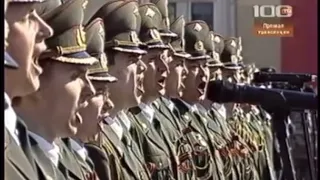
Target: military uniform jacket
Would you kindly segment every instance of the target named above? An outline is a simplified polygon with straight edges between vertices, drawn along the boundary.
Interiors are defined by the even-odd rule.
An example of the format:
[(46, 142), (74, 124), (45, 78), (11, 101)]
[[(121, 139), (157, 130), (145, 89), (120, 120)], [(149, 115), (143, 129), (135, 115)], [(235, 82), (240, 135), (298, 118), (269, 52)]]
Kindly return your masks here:
[[(199, 117), (195, 116), (196, 115), (190, 111), (190, 105), (179, 99), (171, 99), (174, 103), (178, 110), (178, 114), (181, 120), (186, 124), (189, 131), (192, 131), (192, 135), (190, 135), (190, 139), (194, 142), (194, 153), (197, 154), (194, 161), (197, 169), (197, 177), (201, 179), (224, 179), (223, 168), (220, 161), (217, 161), (217, 158), (212, 158), (218, 155), (221, 161), (221, 159), (217, 151), (215, 151), (214, 146), (209, 136), (208, 131), (204, 125), (199, 121)], [(199, 154), (204, 154), (200, 157)], [(201, 150), (201, 153), (197, 152)]]
[[(179, 159), (178, 152), (179, 154), (178, 149), (184, 148), (181, 142), (182, 138), (181, 140), (182, 135), (176, 129), (176, 128), (172, 122), (173, 121), (168, 120), (166, 116), (165, 116), (156, 109), (154, 108), (155, 113), (154, 115), (156, 120), (162, 120), (157, 122), (155, 127), (158, 133), (163, 140), (166, 144), (170, 153), (171, 160), (173, 173), (175, 179), (181, 179), (182, 177), (180, 178), (184, 173), (179, 170), (180, 161)], [(191, 150), (191, 147), (189, 147), (189, 150)], [(188, 149), (183, 149), (186, 150)]]
[(190, 179), (195, 179), (195, 171), (193, 167), (192, 166), (193, 162), (192, 155), (192, 148), (189, 142), (183, 133), (183, 127), (184, 127), (176, 116), (167, 106), (168, 105), (170, 100), (167, 99), (163, 97), (159, 97), (153, 104), (156, 113), (160, 117), (162, 126), (163, 128), (164, 126), (163, 131), (171, 142), (173, 144), (175, 153), (178, 158), (180, 167), (178, 168), (184, 168), (184, 171), (178, 170), (177, 174), (178, 178), (176, 179), (181, 179), (185, 180)]
[(174, 178), (173, 175), (172, 165), (171, 163), (172, 155), (167, 145), (158, 133), (161, 131), (161, 125), (158, 119), (154, 118), (153, 124), (150, 123), (142, 113), (141, 109), (138, 107), (134, 107), (129, 110), (128, 115), (129, 118), (132, 119), (132, 126), (130, 130), (130, 133), (132, 137), (138, 144), (141, 153), (142, 153), (151, 173), (152, 179), (167, 179), (169, 180)]
[[(4, 159), (5, 169), (5, 179), (9, 180), (13, 179), (14, 180), (34, 180), (38, 179), (38, 175), (36, 169), (34, 169), (34, 168), (25, 154), (23, 150), (15, 141), (9, 132), (5, 128), (5, 151), (4, 149), (5, 155)], [(23, 143), (21, 143), (21, 146), (26, 145)]]
[(61, 156), (59, 160), (59, 168), (60, 170), (68, 180), (86, 180), (85, 174), (84, 173), (74, 154), (70, 151), (66, 144), (61, 140), (63, 139), (58, 139), (55, 141), (60, 148), (60, 154)]
[(34, 154), (34, 157), (36, 165), (38, 170), (41, 175), (41, 180), (54, 180), (56, 179), (67, 180), (60, 170), (56, 167), (55, 166), (51, 161), (45, 154), (44, 152), (39, 146), (35, 139), (29, 135), (29, 137), (31, 145), (31, 149)]
[(73, 149), (70, 142), (70, 138), (63, 138), (62, 140), (67, 147), (70, 152), (74, 155), (74, 158), (78, 165), (80, 166), (82, 174), (83, 174), (86, 180), (98, 180), (97, 174), (96, 174), (94, 165), (90, 157), (87, 157), (85, 161), (76, 151), (73, 150)]
[(117, 180), (124, 179), (121, 165), (116, 151), (113, 147), (113, 146), (107, 137), (101, 132), (100, 132), (98, 141), (90, 142), (85, 144), (85, 146), (88, 152), (89, 156), (92, 160), (96, 168), (95, 170), (99, 178), (100, 179), (112, 180), (110, 179)]
[[(116, 152), (117, 156), (113, 158), (119, 158), (115, 161), (119, 162), (122, 168), (121, 172), (111, 172), (111, 174), (119, 174), (125, 179), (145, 180), (149, 180), (150, 179), (150, 175), (148, 173), (141, 155), (137, 146), (132, 140), (129, 135), (124, 132), (123, 137), (121, 141), (111, 128), (110, 126), (106, 125), (105, 124), (103, 131), (104, 136), (105, 134), (105, 138), (108, 138), (111, 144), (117, 153)], [(118, 177), (112, 177), (112, 180), (114, 179), (118, 179)], [(113, 166), (115, 165), (110, 165)]]
[(229, 180), (238, 180), (239, 178), (238, 174), (235, 167), (236, 165), (235, 161), (236, 161), (233, 154), (230, 154), (230, 149), (234, 148), (233, 146), (232, 148), (233, 141), (230, 129), (226, 120), (215, 107), (210, 107), (212, 108), (208, 110), (207, 114), (210, 120), (216, 120), (217, 123), (219, 123), (221, 130), (222, 135), (226, 140), (229, 144), (226, 150), (229, 152), (222, 152), (225, 153), (229, 153), (227, 154), (222, 155), (223, 162), (224, 164), (224, 168), (225, 178)]

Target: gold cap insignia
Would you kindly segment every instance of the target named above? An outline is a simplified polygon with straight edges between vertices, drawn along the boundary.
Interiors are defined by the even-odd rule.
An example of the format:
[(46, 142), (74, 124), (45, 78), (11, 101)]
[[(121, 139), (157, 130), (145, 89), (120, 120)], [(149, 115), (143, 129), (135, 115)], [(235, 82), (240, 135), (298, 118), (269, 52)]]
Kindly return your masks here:
[(202, 26), (200, 24), (196, 23), (194, 27), (194, 30), (198, 32), (200, 32), (202, 30)]
[(145, 15), (150, 17), (153, 18), (155, 14), (155, 13), (152, 9), (148, 8)]
[(83, 9), (87, 9), (86, 8), (88, 4), (88, 0), (85, 0), (82, 5)]
[(133, 32), (130, 32), (130, 37), (131, 41), (137, 44), (141, 43), (140, 42), (140, 41), (136, 32), (135, 31), (131, 31)]
[(232, 47), (236, 48), (236, 43), (233, 39), (230, 44)]
[(168, 17), (166, 18), (165, 19), (165, 25), (167, 28), (170, 27), (170, 21)]
[(105, 53), (102, 53), (100, 57), (100, 64), (103, 69), (108, 69), (108, 65), (107, 67), (108, 64), (107, 57)]
[(139, 13), (139, 11), (137, 7), (134, 7), (133, 14), (138, 15)]
[(236, 64), (237, 62), (238, 64), (238, 59), (236, 55), (232, 55), (231, 58), (231, 62)]
[(197, 41), (194, 46), (195, 50), (200, 51), (204, 50), (204, 45), (202, 41)]
[(214, 38), (214, 42), (218, 43), (222, 42), (221, 41), (220, 37), (216, 36)]
[(160, 40), (161, 39), (160, 32), (159, 34), (158, 30), (154, 29), (151, 29), (150, 32), (151, 37), (154, 39)]
[(104, 27), (103, 29), (102, 24), (99, 28), (99, 32), (100, 36), (104, 38), (105, 34)]
[(221, 60), (220, 59), (220, 56), (217, 52), (213, 52), (213, 59), (217, 61)]
[(238, 44), (241, 45), (242, 45), (242, 38), (240, 37), (238, 37)]
[(86, 46), (86, 35), (84, 30), (82, 29), (84, 29), (82, 25), (76, 30), (76, 40), (78, 45), (81, 46)]
[(211, 41), (214, 41), (214, 34), (212, 33), (210, 33), (210, 37)]

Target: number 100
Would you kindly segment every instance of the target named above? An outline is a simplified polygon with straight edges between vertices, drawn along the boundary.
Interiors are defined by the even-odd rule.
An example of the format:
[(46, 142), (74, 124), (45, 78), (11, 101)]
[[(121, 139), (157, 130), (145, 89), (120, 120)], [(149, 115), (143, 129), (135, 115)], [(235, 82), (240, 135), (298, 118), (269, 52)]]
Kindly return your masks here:
[[(254, 12), (254, 17), (256, 18), (261, 17), (265, 18), (282, 17), (291, 17), (292, 15), (292, 7), (288, 5), (255, 5), (253, 6)], [(269, 13), (268, 11), (269, 9)]]

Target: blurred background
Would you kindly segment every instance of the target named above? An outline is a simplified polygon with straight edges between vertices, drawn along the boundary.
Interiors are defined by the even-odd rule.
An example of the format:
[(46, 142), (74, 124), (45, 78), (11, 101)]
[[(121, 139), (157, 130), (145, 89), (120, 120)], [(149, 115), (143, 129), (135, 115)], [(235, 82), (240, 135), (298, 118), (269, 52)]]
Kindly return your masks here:
[[(242, 37), (243, 49), (243, 55), (245, 62), (255, 62), (258, 67), (271, 66), (275, 67), (277, 71), (285, 72), (308, 73), (312, 73), (317, 74), (317, 0), (310, 0), (306, 1), (298, 0), (169, 0), (170, 21), (183, 14), (187, 21), (194, 20), (204, 20), (216, 32), (224, 36), (238, 36)], [(279, 37), (258, 37), (253, 34), (253, 5), (291, 5), (293, 8), (294, 37), (281, 38)], [(148, 0), (140, 0), (140, 2), (148, 2)]]

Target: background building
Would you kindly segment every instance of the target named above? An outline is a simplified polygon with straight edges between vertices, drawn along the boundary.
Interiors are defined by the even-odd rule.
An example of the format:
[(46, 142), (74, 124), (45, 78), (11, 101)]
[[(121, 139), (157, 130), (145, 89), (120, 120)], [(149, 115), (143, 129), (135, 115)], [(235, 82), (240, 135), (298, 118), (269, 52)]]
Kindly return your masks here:
[[(171, 20), (181, 15), (185, 17), (187, 21), (199, 19), (206, 21), (211, 26), (214, 31), (224, 36), (241, 36), (243, 44), (243, 55), (245, 62), (255, 62), (259, 67), (264, 66), (273, 66), (278, 70), (284, 72), (300, 72), (317, 73), (317, 0), (308, 0), (308, 3), (300, 0), (169, 0), (169, 11)], [(283, 38), (275, 37), (258, 37), (253, 34), (253, 5), (279, 5), (284, 4), (293, 6), (293, 11), (294, 37)], [(139, 0), (142, 2), (148, 2), (148, 0)]]

